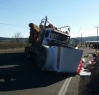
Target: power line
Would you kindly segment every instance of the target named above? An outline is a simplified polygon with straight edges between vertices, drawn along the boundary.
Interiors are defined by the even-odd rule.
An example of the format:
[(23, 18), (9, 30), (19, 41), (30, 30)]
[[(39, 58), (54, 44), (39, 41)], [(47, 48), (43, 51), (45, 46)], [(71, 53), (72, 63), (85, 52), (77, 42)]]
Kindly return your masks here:
[[(1, 2), (2, 4), (10, 5), (10, 7), (15, 6), (17, 8), (21, 7), (22, 9), (28, 10), (39, 14), (42, 15), (40, 14), (42, 12), (21, 5), (13, 3), (9, 1), (6, 1), (6, 3), (5, 2)], [(7, 4), (6, 4), (7, 3)]]
[[(29, 14), (24, 13), (17, 11), (12, 10), (5, 8), (0, 7), (0, 9), (11, 11), (17, 13), (19, 13), (30, 16)], [(33, 16), (32, 14), (31, 16)], [(40, 16), (39, 14), (38, 16)]]
[(0, 23), (0, 24), (5, 25), (15, 26), (19, 27), (23, 27), (27, 28), (27, 26), (23, 26), (11, 24), (5, 23)]
[[(33, 13), (36, 12), (36, 14), (40, 14), (39, 16), (41, 15), (42, 12), (44, 12), (42, 11), (42, 12), (30, 8), (27, 8), (26, 6), (22, 6), (23, 5), (16, 4), (9, 1), (7, 1), (5, 0), (7, 3), (10, 3), (10, 5), (11, 5), (10, 8), (11, 6), (18, 6), (24, 9), (25, 8), (26, 10), (32, 11)], [(22, 12), (19, 12), (19, 11), (9, 10), (10, 9), (0, 8), (5, 10), (13, 11), (13, 12), (21, 13), (22, 14)], [(29, 15), (25, 13), (25, 15)], [(4, 2), (1, 2), (5, 4)], [(60, 21), (60, 20), (57, 20), (57, 21)], [(42, 14), (43, 15), (44, 13)], [(55, 2), (56, 3), (56, 2)], [(9, 5), (9, 4), (8, 4)], [(13, 4), (13, 5), (12, 5)], [(18, 7), (17, 8), (18, 8)], [(24, 14), (24, 13), (23, 14)], [(34, 15), (33, 16), (34, 16)], [(45, 16), (45, 15), (44, 15)], [(56, 17), (56, 16), (55, 16)]]
[[(31, 16), (29, 15), (28, 14), (17, 11), (11, 10), (4, 8), (0, 7), (2, 9), (10, 11), (17, 13), (20, 13), (26, 15)], [(58, 22), (62, 20), (56, 20)], [(31, 17), (33, 16), (34, 17), (32, 14)], [(40, 16), (39, 14), (38, 16)]]
[(0, 16), (0, 17), (9, 19), (22, 21), (29, 22), (29, 21), (17, 19), (18, 18), (11, 18), (4, 16)]
[[(16, 13), (20, 13), (26, 15), (35, 17), (33, 16), (35, 15), (30, 15), (26, 13), (13, 10), (5, 8), (0, 7), (0, 9), (1, 9), (14, 12)], [(40, 14), (40, 15), (36, 15), (36, 17), (39, 16), (40, 17), (42, 15)], [(56, 20), (57, 22), (62, 20)], [(20, 7), (24, 8), (21, 6), (20, 6)], [(35, 13), (38, 14), (39, 14), (39, 13)], [(13, 4), (12, 6), (14, 6)], [(8, 1), (7, 0), (7, 2), (8, 2)], [(4, 3), (4, 2), (3, 1), (3, 3)], [(32, 9), (31, 10), (32, 12)], [(33, 11), (33, 13), (34, 13), (34, 12)], [(45, 15), (44, 14), (44, 16), (45, 16)]]
[[(17, 13), (19, 13), (24, 14), (30, 16), (29, 14), (24, 13), (17, 11), (16, 11), (9, 9), (0, 7), (1, 9), (14, 12)], [(57, 20), (57, 22), (60, 21), (62, 20)], [(34, 15), (30, 15), (33, 16), (34, 18)], [(12, 18), (10, 18), (10, 19), (14, 19)], [(7, 18), (9, 17), (5, 17), (6, 18)], [(38, 16), (40, 16), (39, 14)], [(15, 20), (16, 20), (16, 19), (15, 18)], [(4, 18), (4, 17), (3, 17), (3, 18)]]

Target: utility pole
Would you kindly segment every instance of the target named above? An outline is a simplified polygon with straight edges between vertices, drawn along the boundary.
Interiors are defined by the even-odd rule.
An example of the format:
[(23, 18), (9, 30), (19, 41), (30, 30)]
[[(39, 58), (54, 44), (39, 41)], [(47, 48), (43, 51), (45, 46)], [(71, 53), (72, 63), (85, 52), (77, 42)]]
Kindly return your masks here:
[(79, 32), (80, 34), (81, 26), (78, 33), (78, 38), (79, 36)]
[(97, 25), (96, 29), (97, 27), (97, 50), (98, 48), (98, 29), (99, 27)]
[(82, 46), (82, 32), (81, 34), (81, 48)]

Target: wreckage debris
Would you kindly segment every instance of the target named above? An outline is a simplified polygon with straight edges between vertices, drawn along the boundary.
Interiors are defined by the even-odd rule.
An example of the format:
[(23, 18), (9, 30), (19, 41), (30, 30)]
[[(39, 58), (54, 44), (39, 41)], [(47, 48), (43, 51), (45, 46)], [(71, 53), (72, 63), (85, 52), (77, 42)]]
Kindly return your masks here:
[[(95, 63), (96, 65), (96, 60), (97, 56), (94, 54), (89, 54), (88, 58), (89, 56), (89, 61), (87, 63), (86, 62), (86, 59), (84, 58), (82, 58), (77, 69), (77, 73), (81, 76), (90, 76), (91, 74), (90, 67), (92, 70), (92, 67)], [(86, 67), (83, 67), (83, 63), (84, 63), (86, 63), (86, 65)], [(93, 66), (93, 68), (94, 68), (94, 67)]]

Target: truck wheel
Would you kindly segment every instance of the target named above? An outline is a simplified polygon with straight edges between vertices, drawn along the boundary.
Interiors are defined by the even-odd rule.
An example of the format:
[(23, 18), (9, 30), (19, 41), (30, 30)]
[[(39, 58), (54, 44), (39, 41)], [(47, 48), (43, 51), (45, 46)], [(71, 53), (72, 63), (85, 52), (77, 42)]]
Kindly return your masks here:
[(31, 48), (27, 47), (25, 49), (25, 56), (28, 60), (30, 58), (30, 54), (29, 49)]
[(44, 67), (46, 60), (46, 54), (45, 53), (41, 53), (37, 55), (36, 62), (37, 67), (41, 69)]

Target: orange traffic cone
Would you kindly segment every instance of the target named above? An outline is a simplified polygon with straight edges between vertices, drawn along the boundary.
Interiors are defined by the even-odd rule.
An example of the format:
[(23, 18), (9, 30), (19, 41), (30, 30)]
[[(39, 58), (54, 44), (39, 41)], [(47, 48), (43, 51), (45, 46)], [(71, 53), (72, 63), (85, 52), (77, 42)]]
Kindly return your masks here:
[(78, 65), (77, 72), (78, 75), (80, 73), (80, 69)]
[(82, 67), (82, 61), (81, 59), (79, 65), (77, 69), (77, 73), (79, 74), (81, 69), (82, 69), (83, 65)]

